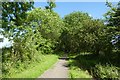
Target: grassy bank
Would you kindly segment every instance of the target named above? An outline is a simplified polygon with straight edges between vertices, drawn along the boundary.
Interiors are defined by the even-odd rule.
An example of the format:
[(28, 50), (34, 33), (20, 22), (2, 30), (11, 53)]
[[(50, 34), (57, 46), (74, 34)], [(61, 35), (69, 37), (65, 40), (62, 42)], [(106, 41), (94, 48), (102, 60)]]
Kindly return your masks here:
[[(44, 55), (42, 60), (38, 62), (33, 62), (30, 64), (29, 64), (27, 68), (21, 71), (19, 70), (21, 69), (13, 69), (14, 72), (11, 73), (11, 75), (4, 75), (3, 79), (4, 77), (11, 78), (35, 78), (39, 77), (42, 73), (48, 69), (58, 60), (58, 56), (56, 55), (51, 54), (49, 55)], [(18, 66), (21, 67), (23, 66)]]
[[(79, 68), (74, 60), (69, 60), (70, 67), (69, 70), (69, 76), (71, 79), (71, 80), (75, 78), (92, 78), (91, 74), (90, 76), (87, 70), (83, 70)], [(76, 66), (75, 67), (75, 65), (76, 65)]]
[(93, 77), (87, 72), (89, 71), (81, 69), (78, 65), (78, 62), (74, 59), (79, 55), (75, 54), (70, 54), (68, 55), (70, 59), (69, 60), (69, 76), (71, 79), (72, 80), (73, 79), (74, 80), (74, 78), (87, 78), (91, 79)]
[[(113, 53), (115, 54), (112, 55), (111, 53), (112, 56), (103, 56), (92, 54), (81, 54), (76, 56), (74, 60), (76, 60), (70, 64), (74, 64), (74, 66), (76, 66), (85, 71), (89, 72), (89, 74), (93, 76), (95, 78), (110, 78), (111, 80), (115, 78), (117, 79), (120, 78), (120, 64), (118, 64), (119, 60), (118, 54)], [(77, 72), (79, 70), (76, 70), (76, 74)], [(72, 73), (74, 73), (73, 71)], [(84, 77), (86, 77), (85, 75)], [(78, 65), (75, 65), (76, 64)]]

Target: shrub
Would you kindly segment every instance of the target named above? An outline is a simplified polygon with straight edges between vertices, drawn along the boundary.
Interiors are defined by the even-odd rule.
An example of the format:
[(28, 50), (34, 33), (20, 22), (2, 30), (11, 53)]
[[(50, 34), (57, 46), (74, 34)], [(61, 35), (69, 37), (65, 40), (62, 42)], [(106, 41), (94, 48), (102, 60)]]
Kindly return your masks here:
[(105, 65), (97, 64), (94, 69), (94, 73), (95, 77), (100, 78), (119, 78), (120, 77), (119, 70), (117, 67), (107, 64)]

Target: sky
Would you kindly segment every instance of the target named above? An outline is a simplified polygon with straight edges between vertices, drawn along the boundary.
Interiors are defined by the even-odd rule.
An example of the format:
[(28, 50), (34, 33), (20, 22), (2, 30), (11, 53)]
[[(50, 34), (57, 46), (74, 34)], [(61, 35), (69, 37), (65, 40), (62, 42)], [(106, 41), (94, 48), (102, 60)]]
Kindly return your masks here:
[(4, 47), (4, 46), (8, 47), (13, 44), (11, 43), (13, 42), (9, 41), (6, 37), (5, 39), (3, 35), (0, 35), (0, 38), (3, 38), (3, 42), (0, 42), (0, 48)]
[[(100, 18), (98, 19), (103, 18), (101, 19), (105, 18), (103, 16), (109, 9), (105, 4), (105, 2), (56, 2), (56, 8), (53, 10), (56, 12), (63, 18), (64, 16), (74, 11), (81, 11), (86, 13), (86, 12), (94, 18), (96, 19)], [(35, 7), (40, 8), (38, 7), (43, 7), (47, 5), (49, 5), (45, 2), (35, 2), (34, 6), (35, 4)]]
[[(54, 11), (58, 13), (61, 17), (62, 18), (66, 15), (74, 11), (81, 11), (86, 13), (86, 12), (92, 17), (96, 19), (104, 19), (103, 15), (110, 9), (106, 6), (104, 1), (102, 2), (66, 2), (62, 1), (64, 2), (56, 2), (56, 8), (54, 8)], [(34, 5), (36, 8), (43, 7), (47, 6), (48, 5), (46, 1), (44, 2), (35, 2)], [(9, 42), (7, 38), (4, 38), (4, 42), (0, 42), (0, 48), (4, 46), (6, 46), (12, 43), (10, 42)], [(4, 36), (0, 35), (0, 38)], [(112, 3), (115, 4), (117, 3)]]

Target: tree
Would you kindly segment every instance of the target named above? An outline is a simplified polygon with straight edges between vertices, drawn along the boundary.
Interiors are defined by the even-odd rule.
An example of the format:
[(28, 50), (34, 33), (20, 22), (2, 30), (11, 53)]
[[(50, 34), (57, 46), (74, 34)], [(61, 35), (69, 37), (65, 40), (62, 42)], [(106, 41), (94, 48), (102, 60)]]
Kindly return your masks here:
[(106, 2), (106, 4), (110, 9), (105, 15), (105, 17), (107, 22), (108, 32), (109, 30), (109, 35), (111, 35), (110, 39), (112, 40), (112, 44), (115, 45), (115, 49), (117, 47), (119, 50), (120, 48), (120, 38), (119, 40), (120, 34), (120, 2), (118, 2), (117, 6), (113, 6), (112, 3), (108, 2)]
[(108, 26), (111, 26), (120, 27), (120, 2), (118, 2), (117, 6), (113, 6), (112, 3), (106, 2), (106, 4), (110, 9), (105, 15), (106, 18), (108, 22)]
[(85, 13), (79, 12), (74, 12), (72, 13), (68, 14), (70, 15), (65, 16), (63, 20), (65, 24), (65, 27), (62, 34), (60, 38), (61, 42), (60, 40), (60, 44), (62, 47), (61, 49), (67, 52), (78, 52), (84, 49), (85, 49), (86, 45), (85, 47), (86, 44), (84, 43), (86, 43), (84, 39), (85, 35), (86, 37), (87, 30), (85, 30), (85, 27), (87, 27), (86, 24), (87, 26), (90, 20), (91, 22), (91, 17), (87, 15), (89, 14)]
[(34, 29), (36, 25), (40, 26), (38, 27), (38, 31), (41, 33), (42, 37), (46, 38), (47, 39), (51, 39), (53, 41), (57, 41), (61, 33), (62, 29), (63, 26), (64, 28), (62, 20), (58, 14), (54, 12), (51, 12), (50, 10), (35, 8), (37, 9), (32, 10), (34, 11), (28, 12), (28, 16), (27, 21), (29, 24), (30, 22), (35, 23), (35, 24), (31, 26), (33, 29)]
[(91, 52), (97, 54), (99, 54), (100, 51), (107, 52), (108, 50), (111, 51), (111, 47), (110, 38), (107, 37), (109, 37), (107, 33), (106, 34), (107, 30), (103, 22), (103, 20), (98, 19), (94, 19), (87, 14), (88, 13), (77, 12), (73, 12), (71, 13), (66, 16), (65, 16), (63, 20), (65, 24), (65, 28), (64, 28), (62, 33), (59, 39), (60, 39), (60, 41), (59, 48), (67, 53), (72, 53), (87, 52)]
[(8, 31), (9, 30), (12, 28), (9, 23), (12, 21), (16, 24), (15, 25), (19, 26), (23, 24), (27, 16), (26, 12), (32, 9), (33, 7), (34, 2), (32, 2), (28, 1), (30, 2), (23, 1), (25, 2), (21, 2), (17, 1), (19, 2), (2, 2), (2, 27), (3, 29)]
[(47, 1), (48, 5), (49, 6), (45, 6), (46, 9), (50, 9), (51, 12), (52, 10), (52, 9), (56, 7), (56, 5), (54, 1), (53, 0), (49, 0)]

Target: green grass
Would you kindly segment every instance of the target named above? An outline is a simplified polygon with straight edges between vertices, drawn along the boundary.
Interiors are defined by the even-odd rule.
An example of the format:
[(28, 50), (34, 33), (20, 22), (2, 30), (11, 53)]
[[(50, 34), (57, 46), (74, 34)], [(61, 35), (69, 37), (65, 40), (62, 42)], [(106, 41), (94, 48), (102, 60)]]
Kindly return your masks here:
[[(71, 62), (69, 63), (73, 65), (71, 66), (75, 66), (78, 67), (83, 70), (86, 71), (88, 71), (91, 76), (92, 74), (93, 78), (114, 78), (118, 79), (119, 76), (120, 78), (120, 74), (119, 71), (120, 73), (120, 68), (119, 66), (120, 64), (118, 64), (118, 61), (120, 61), (117, 55), (119, 54), (112, 54), (108, 56), (104, 56), (93, 54), (91, 54), (87, 53), (89, 54), (83, 53), (82, 53), (77, 56), (75, 58), (73, 62)], [(81, 76), (76, 74), (78, 73), (79, 75), (79, 72), (76, 71), (80, 71), (82, 70), (74, 69), (70, 69), (72, 70), (71, 72), (73, 77), (76, 76), (74, 77)]]
[(45, 71), (51, 67), (58, 59), (58, 57), (59, 56), (55, 55), (49, 54), (51, 55), (45, 55), (42, 61), (38, 63), (39, 62), (32, 63), (31, 66), (30, 66), (25, 70), (19, 73), (15, 73), (14, 75), (14, 73), (11, 75), (7, 77), (14, 78), (35, 78), (39, 77), (43, 72), (44, 74), (44, 70)]
[[(69, 64), (70, 64), (70, 69), (69, 69), (69, 77), (72, 79), (73, 78), (74, 79), (74, 78), (89, 78), (92, 79), (92, 76), (91, 75), (89, 75), (88, 71), (86, 70), (87, 71), (80, 69), (80, 68), (74, 65), (76, 63), (73, 62), (73, 60), (69, 60)], [(74, 64), (73, 63), (74, 63)]]

